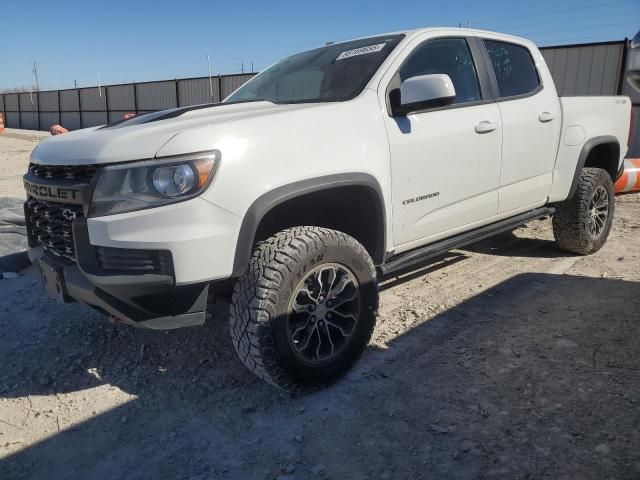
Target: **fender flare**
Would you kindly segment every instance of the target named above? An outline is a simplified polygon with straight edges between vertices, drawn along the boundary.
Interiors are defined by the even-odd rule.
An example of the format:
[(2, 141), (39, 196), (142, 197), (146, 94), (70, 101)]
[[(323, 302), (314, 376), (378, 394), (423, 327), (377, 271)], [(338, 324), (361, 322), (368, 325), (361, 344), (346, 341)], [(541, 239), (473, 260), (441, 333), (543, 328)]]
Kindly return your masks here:
[(256, 199), (248, 209), (243, 218), (239, 232), (234, 257), (232, 277), (237, 277), (243, 274), (249, 262), (253, 249), (253, 243), (258, 227), (265, 215), (275, 207), (285, 202), (311, 193), (340, 187), (355, 186), (368, 187), (378, 198), (375, 206), (380, 225), (377, 239), (378, 245), (376, 257), (373, 262), (377, 264), (383, 263), (386, 249), (386, 218), (384, 198), (380, 185), (376, 178), (369, 174), (361, 172), (350, 172), (348, 173), (334, 174), (295, 182), (278, 187), (265, 193)]
[[(579, 156), (571, 186), (567, 199), (571, 198), (574, 194), (583, 168), (590, 153), (596, 147), (603, 144), (614, 144), (617, 149), (618, 154), (617, 162), (619, 162), (620, 145), (617, 138), (609, 135), (599, 136), (591, 138), (584, 143)], [(619, 170), (619, 165), (616, 165), (616, 175)], [(613, 180), (615, 183), (615, 178)]]

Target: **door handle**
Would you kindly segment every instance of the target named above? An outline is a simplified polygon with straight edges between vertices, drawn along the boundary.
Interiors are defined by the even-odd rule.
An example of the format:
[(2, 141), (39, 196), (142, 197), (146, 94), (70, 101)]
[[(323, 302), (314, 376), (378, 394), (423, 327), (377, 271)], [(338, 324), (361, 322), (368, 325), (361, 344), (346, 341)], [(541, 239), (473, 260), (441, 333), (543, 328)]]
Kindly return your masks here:
[(553, 113), (547, 112), (542, 112), (539, 116), (539, 121), (543, 123), (546, 123), (554, 120), (555, 117)]
[(480, 134), (487, 133), (491, 132), (497, 129), (499, 123), (495, 122), (487, 121), (483, 121), (481, 122), (475, 126), (475, 132)]

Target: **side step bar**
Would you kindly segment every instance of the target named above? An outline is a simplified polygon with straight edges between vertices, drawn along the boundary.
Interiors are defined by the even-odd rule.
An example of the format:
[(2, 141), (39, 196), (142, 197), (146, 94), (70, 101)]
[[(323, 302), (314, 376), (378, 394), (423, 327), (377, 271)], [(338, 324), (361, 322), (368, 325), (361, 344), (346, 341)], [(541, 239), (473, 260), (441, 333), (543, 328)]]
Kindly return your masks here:
[(384, 264), (378, 267), (383, 277), (399, 271), (404, 270), (454, 249), (463, 247), (501, 233), (512, 230), (532, 220), (553, 214), (556, 208), (550, 207), (543, 207), (467, 232), (403, 253), (397, 255), (392, 257)]

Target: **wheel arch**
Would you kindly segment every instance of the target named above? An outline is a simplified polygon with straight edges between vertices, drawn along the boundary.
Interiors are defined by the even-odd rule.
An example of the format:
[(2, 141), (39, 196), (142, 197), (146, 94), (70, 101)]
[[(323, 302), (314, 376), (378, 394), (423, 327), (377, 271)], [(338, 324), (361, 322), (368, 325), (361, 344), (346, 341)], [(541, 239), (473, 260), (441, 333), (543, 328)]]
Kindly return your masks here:
[(619, 173), (620, 145), (618, 140), (615, 136), (602, 136), (594, 137), (586, 141), (583, 146), (579, 156), (568, 197), (566, 198), (571, 198), (574, 194), (583, 168), (588, 167), (594, 167), (601, 168), (607, 171), (611, 177), (614, 183)]
[[(368, 251), (376, 265), (383, 263), (386, 252), (386, 217), (384, 199), (379, 182), (372, 175), (361, 172), (352, 172), (319, 177), (295, 182), (278, 187), (265, 193), (256, 199), (248, 209), (242, 220), (235, 250), (232, 275), (236, 277), (243, 274), (247, 266), (260, 232), (265, 220), (279, 208), (296, 208), (296, 204), (306, 201), (311, 202), (320, 195), (339, 190), (343, 195), (351, 193), (358, 196), (363, 192), (368, 192), (368, 196), (372, 200), (373, 216), (368, 218), (375, 224), (374, 232), (368, 232), (369, 238), (358, 238), (359, 235), (352, 235), (363, 244)], [(345, 209), (341, 215), (332, 212), (337, 219), (344, 217)], [(288, 225), (284, 222), (281, 227), (286, 228), (300, 225)], [(330, 225), (317, 225), (331, 228)]]

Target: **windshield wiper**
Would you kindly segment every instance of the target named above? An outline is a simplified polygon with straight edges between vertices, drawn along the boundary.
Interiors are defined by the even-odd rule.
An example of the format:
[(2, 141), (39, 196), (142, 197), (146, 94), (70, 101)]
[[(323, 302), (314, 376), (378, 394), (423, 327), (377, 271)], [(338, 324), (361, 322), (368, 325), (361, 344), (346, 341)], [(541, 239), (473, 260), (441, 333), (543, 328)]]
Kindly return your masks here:
[(256, 98), (254, 99), (238, 100), (226, 102), (220, 102), (222, 103), (229, 104), (233, 104), (250, 103), (255, 102), (266, 101), (272, 103), (276, 103), (271, 100), (266, 99), (262, 98)]

